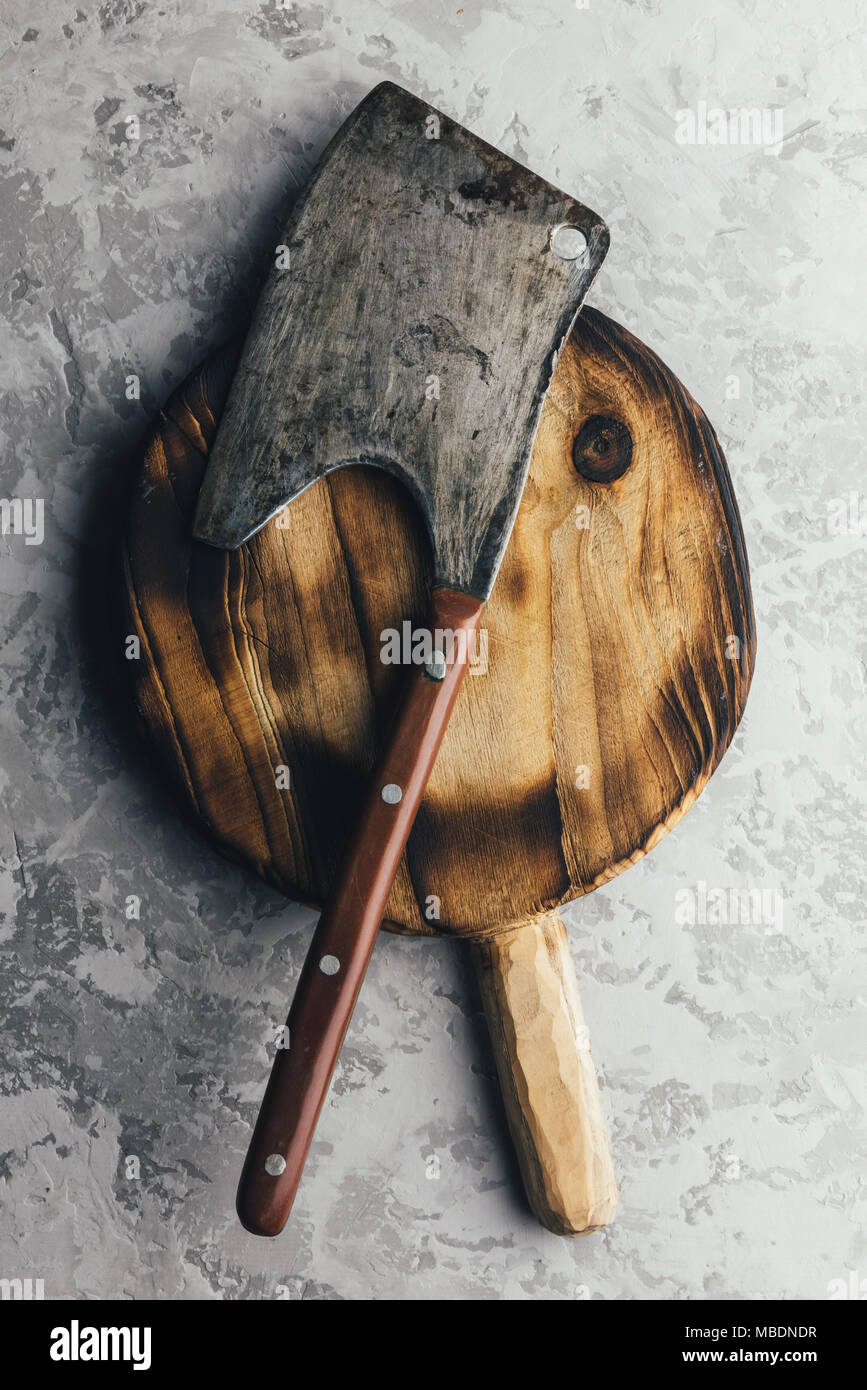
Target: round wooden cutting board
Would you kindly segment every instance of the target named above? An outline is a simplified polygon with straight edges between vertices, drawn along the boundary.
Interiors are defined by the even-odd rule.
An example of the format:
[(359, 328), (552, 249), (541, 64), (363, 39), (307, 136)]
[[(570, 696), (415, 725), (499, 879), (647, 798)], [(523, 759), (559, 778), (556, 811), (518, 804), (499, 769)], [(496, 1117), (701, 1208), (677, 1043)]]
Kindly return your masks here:
[[(580, 1006), (556, 907), (606, 882), (648, 851), (690, 806), (723, 756), (744, 709), (755, 657), (754, 621), (740, 520), (720, 445), (703, 412), (654, 354), (603, 314), (585, 307), (560, 360), (544, 409), (518, 517), (476, 647), (389, 901), (386, 925), (395, 931), (473, 937), (501, 1078), (531, 1200), (545, 1223), (567, 1232), (605, 1224), (611, 1193), (576, 1213), (561, 1169), (578, 1142), (606, 1180), (597, 1120), (564, 1121), (564, 1097), (580, 1092), (586, 1113), (589, 1051), (558, 1035), (559, 1019), (581, 1037)], [(385, 660), (408, 625), (424, 623), (431, 575), (428, 541), (408, 494), (386, 472), (345, 467), (312, 486), (239, 551), (227, 554), (190, 541), (192, 512), (238, 352), (234, 344), (211, 359), (170, 399), (148, 442), (123, 542), (125, 633), (140, 638), (142, 660), (129, 662), (139, 711), (183, 797), (221, 848), (292, 898), (320, 905), (341, 860), (369, 771), (407, 674)], [(522, 1045), (524, 1023), (538, 1043)]]
[[(720, 445), (702, 412), (652, 353), (600, 313), (584, 309), (548, 395), (517, 523), (485, 617), (476, 660), (451, 719), (389, 906), (387, 926), (407, 932), (488, 935), (520, 925), (610, 879), (651, 848), (701, 791), (734, 734), (749, 687), (755, 643), (748, 574), (738, 514)], [(222, 847), (292, 898), (320, 904), (341, 856), (379, 740), (399, 695), (404, 668), (381, 661), (388, 631), (424, 621), (430, 576), (428, 542), (408, 496), (391, 476), (372, 468), (343, 468), (312, 487), (239, 551), (229, 555), (190, 541), (191, 514), (237, 354), (229, 347), (193, 376), (170, 400), (151, 438), (129, 517), (124, 557), (129, 632), (139, 635), (147, 660), (130, 664), (140, 710), (183, 794)], [(622, 422), (632, 438), (632, 465), (613, 483), (590, 482), (574, 467), (573, 443), (591, 418)]]

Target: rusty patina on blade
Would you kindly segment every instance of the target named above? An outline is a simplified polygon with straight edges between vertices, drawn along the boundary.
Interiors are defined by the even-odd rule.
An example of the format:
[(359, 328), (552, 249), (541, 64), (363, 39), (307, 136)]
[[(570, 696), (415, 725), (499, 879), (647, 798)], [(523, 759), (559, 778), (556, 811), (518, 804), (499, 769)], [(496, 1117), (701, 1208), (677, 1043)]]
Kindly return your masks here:
[[(339, 465), (361, 462), (378, 465), (400, 476), (415, 497), (431, 534), (437, 583), (486, 597), (491, 589), (520, 500), (542, 404), (563, 342), (608, 247), (608, 230), (596, 214), (392, 83), (382, 84), (367, 97), (335, 136), (295, 209), (283, 240), (291, 252), (289, 268), (272, 270), (256, 310), (200, 495), (193, 531), (198, 540), (235, 549), (312, 482)], [(582, 231), (587, 249), (576, 261), (560, 259), (552, 249), (552, 233), (563, 224)]]

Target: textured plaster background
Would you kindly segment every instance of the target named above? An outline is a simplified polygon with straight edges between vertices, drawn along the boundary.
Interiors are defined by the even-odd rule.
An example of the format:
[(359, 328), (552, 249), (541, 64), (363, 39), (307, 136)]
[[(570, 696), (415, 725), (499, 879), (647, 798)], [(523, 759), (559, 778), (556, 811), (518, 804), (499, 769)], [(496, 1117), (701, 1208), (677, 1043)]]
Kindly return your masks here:
[[(829, 1280), (867, 1273), (864, 1239), (864, 535), (828, 527), (828, 505), (863, 490), (865, 304), (857, 289), (863, 258), (864, 6), (763, 0), (601, 0), (487, 4), (348, 0), (332, 5), (200, 0), (3, 0), (0, 34), (0, 276), (3, 496), (45, 498), (45, 543), (2, 537), (3, 900), (0, 1275), (44, 1277), (47, 1297), (490, 1299), (826, 1297)], [(131, 464), (148, 419), (183, 376), (243, 318), (292, 197), (339, 123), (374, 83), (394, 78), (583, 199), (609, 221), (613, 248), (590, 300), (638, 333), (676, 370), (714, 419), (728, 454), (747, 534), (759, 624), (758, 677), (735, 745), (695, 811), (646, 861), (568, 914), (621, 1183), (621, 1216), (607, 1232), (573, 1244), (543, 1232), (526, 1210), (509, 1147), (473, 979), (457, 945), (385, 937), (378, 946), (289, 1230), (273, 1244), (248, 1237), (235, 1222), (232, 1196), (273, 1039), (313, 920), (221, 862), (180, 819), (129, 731), (106, 665), (105, 565)], [(698, 104), (782, 109), (783, 149), (677, 144), (675, 111)], [(676, 893), (699, 884), (782, 892), (783, 930), (678, 922)], [(124, 378), (141, 375), (142, 401), (125, 400)], [(126, 895), (141, 896), (141, 921), (125, 919)], [(140, 118), (140, 141), (126, 140), (126, 116)], [(126, 1177), (126, 1156), (139, 1156), (140, 1178)]]

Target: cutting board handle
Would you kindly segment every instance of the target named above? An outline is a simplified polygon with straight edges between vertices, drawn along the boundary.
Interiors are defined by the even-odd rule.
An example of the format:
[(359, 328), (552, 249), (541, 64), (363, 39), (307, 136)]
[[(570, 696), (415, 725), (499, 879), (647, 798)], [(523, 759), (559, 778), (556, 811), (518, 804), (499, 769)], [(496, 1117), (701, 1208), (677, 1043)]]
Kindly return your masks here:
[(237, 1211), (244, 1226), (254, 1234), (273, 1237), (282, 1230), (291, 1209), (314, 1132), (384, 913), (392, 885), (467, 666), (470, 639), (484, 607), (479, 599), (458, 591), (439, 589), (432, 594), (430, 661), (415, 668), (406, 696), (370, 782), (355, 832), (314, 934), (287, 1020), (286, 1045), (277, 1052), (238, 1188)]
[(613, 1220), (617, 1205), (617, 1191), (599, 1089), (566, 931), (556, 911), (533, 923), (471, 946), (510, 1127), (531, 1209), (542, 1224), (558, 1235), (575, 1236), (598, 1230)]

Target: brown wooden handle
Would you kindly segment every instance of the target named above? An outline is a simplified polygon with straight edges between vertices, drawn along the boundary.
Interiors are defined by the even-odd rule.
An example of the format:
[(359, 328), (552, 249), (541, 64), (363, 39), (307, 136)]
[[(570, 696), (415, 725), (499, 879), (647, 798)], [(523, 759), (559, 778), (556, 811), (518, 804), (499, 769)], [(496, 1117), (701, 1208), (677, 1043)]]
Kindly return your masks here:
[(598, 1230), (613, 1220), (617, 1205), (617, 1191), (596, 1074), (565, 929), (557, 914), (552, 912), (534, 923), (473, 945), (472, 949), (509, 1123), (530, 1205), (541, 1223), (558, 1235), (575, 1236)]
[(435, 760), (467, 663), (469, 640), (484, 606), (478, 599), (456, 591), (438, 590), (433, 594), (431, 627), (432, 649), (446, 655), (445, 667), (418, 667), (369, 786), (359, 821), (340, 873), (318, 923), (287, 1018), (288, 1046), (277, 1053), (239, 1184), (236, 1209), (245, 1228), (258, 1235), (273, 1236), (282, 1230), (290, 1211), (316, 1125), (370, 957), (397, 869)]

